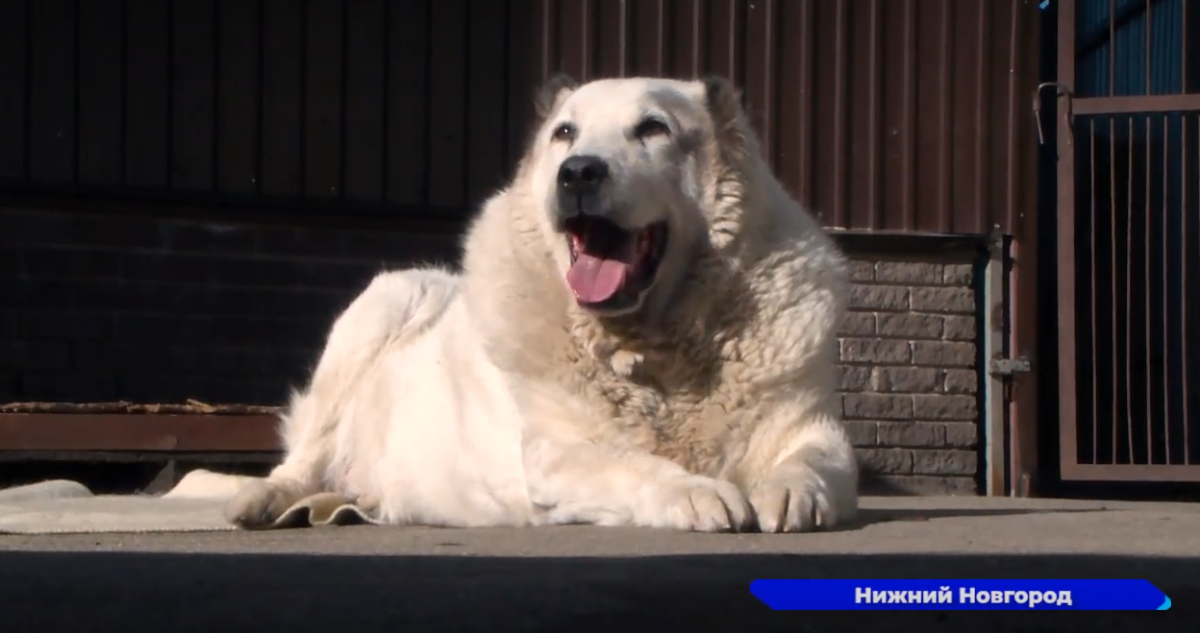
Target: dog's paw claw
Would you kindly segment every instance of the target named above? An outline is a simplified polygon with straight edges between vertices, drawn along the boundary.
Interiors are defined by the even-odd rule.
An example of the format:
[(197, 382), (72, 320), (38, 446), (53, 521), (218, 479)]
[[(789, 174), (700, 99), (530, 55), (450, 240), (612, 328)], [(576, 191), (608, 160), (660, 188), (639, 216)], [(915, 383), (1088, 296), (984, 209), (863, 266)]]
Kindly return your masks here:
[(734, 484), (711, 478), (695, 476), (685, 478), (668, 486), (647, 523), (652, 526), (691, 531), (713, 532), (743, 531), (753, 525), (753, 510), (745, 497)]
[(769, 533), (784, 532), (814, 532), (832, 527), (837, 518), (826, 494), (808, 480), (800, 479), (772, 479), (755, 486), (750, 492), (750, 502), (754, 509), (760, 531)]

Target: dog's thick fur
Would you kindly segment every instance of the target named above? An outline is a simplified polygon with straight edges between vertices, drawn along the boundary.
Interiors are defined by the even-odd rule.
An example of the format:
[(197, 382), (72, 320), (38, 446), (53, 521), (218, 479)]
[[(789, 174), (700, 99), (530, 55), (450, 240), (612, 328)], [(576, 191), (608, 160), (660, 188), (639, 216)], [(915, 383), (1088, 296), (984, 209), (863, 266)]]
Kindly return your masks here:
[[(268, 477), (243, 488), (227, 507), (229, 520), (244, 527), (263, 527), (303, 496), (329, 490), (357, 499), (386, 523), (452, 526), (518, 526), (573, 523), (646, 526), (704, 531), (805, 531), (842, 525), (856, 514), (858, 472), (841, 419), (836, 391), (836, 330), (847, 291), (844, 258), (811, 216), (787, 194), (764, 161), (736, 90), (724, 80), (621, 79), (583, 84), (553, 80), (539, 105), (540, 123), (512, 182), (487, 202), (465, 236), (462, 273), (422, 268), (380, 274), (335, 322), (309, 387), (294, 397), (282, 426), (287, 458)], [(578, 304), (563, 279), (571, 260), (561, 227), (555, 225), (555, 175), (565, 158), (585, 152), (606, 159), (613, 169), (606, 203), (633, 229), (663, 219), (670, 227), (669, 242), (654, 284), (631, 311), (607, 315)], [(670, 132), (642, 139), (631, 131), (648, 112), (662, 118)], [(569, 143), (555, 134), (566, 121), (578, 132)]]

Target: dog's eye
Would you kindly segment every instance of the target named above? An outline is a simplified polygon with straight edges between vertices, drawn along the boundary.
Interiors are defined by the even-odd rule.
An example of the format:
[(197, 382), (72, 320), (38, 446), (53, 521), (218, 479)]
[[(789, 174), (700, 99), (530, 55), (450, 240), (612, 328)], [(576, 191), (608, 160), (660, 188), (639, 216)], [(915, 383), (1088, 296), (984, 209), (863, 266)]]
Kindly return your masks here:
[(576, 128), (572, 125), (568, 123), (557, 125), (552, 134), (552, 139), (561, 142), (571, 142), (575, 139), (576, 133)]
[(670, 128), (662, 120), (655, 118), (648, 118), (641, 121), (635, 128), (634, 132), (637, 138), (642, 139), (658, 136), (668, 136), (670, 133)]

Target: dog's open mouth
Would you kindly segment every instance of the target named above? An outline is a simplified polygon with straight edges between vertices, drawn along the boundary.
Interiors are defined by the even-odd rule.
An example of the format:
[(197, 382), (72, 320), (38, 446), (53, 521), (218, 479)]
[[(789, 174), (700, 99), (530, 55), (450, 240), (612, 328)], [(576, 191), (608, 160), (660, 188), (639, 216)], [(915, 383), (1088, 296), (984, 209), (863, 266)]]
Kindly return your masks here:
[(618, 310), (637, 303), (641, 295), (653, 282), (665, 251), (668, 234), (666, 222), (659, 222), (638, 230), (627, 230), (606, 219), (580, 214), (565, 221), (565, 229), (571, 260), (571, 267), (566, 276), (566, 280), (580, 305), (596, 310)]

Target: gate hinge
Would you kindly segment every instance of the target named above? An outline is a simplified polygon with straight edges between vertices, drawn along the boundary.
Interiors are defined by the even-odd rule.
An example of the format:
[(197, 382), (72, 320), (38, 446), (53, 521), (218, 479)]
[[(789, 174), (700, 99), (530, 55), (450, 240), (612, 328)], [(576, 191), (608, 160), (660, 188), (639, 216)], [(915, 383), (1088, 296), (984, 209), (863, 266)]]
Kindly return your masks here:
[(1020, 373), (1027, 373), (1031, 371), (1031, 363), (1022, 356), (1017, 358), (998, 358), (990, 360), (989, 373), (994, 376), (1011, 376)]

